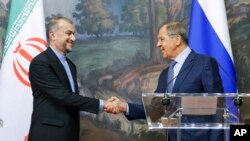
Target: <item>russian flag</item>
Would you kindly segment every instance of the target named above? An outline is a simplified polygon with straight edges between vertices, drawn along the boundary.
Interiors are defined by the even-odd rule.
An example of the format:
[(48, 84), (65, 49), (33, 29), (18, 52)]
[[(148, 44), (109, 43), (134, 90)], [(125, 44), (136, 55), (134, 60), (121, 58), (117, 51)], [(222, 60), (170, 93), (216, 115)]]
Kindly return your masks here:
[[(207, 55), (212, 57), (216, 59), (219, 64), (220, 74), (222, 78), (224, 90), (225, 93), (237, 93), (237, 84), (236, 75), (233, 58), (230, 40), (227, 20), (224, 0), (193, 0), (192, 3), (189, 32), (189, 46), (194, 50), (199, 53)], [(226, 103), (229, 110), (233, 113), (238, 116), (238, 111), (231, 98), (227, 98)]]

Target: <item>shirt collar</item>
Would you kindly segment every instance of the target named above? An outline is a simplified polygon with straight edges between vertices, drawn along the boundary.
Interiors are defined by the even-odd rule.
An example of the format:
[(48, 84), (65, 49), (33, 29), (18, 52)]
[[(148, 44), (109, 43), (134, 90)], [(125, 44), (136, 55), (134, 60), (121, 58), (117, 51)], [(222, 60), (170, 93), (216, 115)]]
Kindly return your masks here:
[(182, 64), (183, 64), (186, 59), (190, 53), (191, 51), (192, 50), (188, 47), (182, 51), (175, 59), (176, 62)]
[(59, 60), (61, 61), (65, 61), (66, 60), (66, 56), (65, 56), (61, 54), (56, 50), (54, 48), (50, 47), (56, 55)]

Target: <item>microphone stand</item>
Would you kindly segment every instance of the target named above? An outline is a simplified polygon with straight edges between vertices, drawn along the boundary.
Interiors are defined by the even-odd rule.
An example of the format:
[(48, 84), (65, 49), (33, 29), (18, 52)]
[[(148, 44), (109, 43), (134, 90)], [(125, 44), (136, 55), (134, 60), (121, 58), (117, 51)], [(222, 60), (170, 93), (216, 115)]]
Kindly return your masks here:
[[(241, 98), (238, 94), (238, 89), (236, 95), (232, 98), (235, 106), (237, 107), (238, 113), (237, 118), (238, 116), (238, 123), (240, 120), (239, 121), (240, 114), (240, 109), (239, 109), (242, 104), (243, 104), (243, 101), (242, 96)], [(230, 76), (230, 74), (221, 66), (219, 62), (218, 63), (220, 69), (221, 67), (221, 69), (229, 79), (229, 80), (235, 84), (237, 87), (237, 80), (236, 80)]]
[[(243, 98), (238, 95), (238, 93), (233, 97), (234, 105), (237, 107), (238, 113), (237, 117), (239, 118), (240, 117), (240, 107), (243, 103)], [(239, 124), (240, 120), (241, 119), (238, 119), (237, 123), (238, 122)]]

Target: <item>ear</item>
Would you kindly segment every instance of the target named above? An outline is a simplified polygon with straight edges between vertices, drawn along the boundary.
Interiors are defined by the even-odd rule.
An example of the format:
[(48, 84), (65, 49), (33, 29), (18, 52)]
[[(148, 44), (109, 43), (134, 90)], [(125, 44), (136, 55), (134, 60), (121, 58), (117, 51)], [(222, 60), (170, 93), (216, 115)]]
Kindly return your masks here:
[(180, 35), (177, 35), (176, 40), (176, 46), (180, 46), (180, 45), (182, 41), (182, 39)]
[(52, 31), (50, 31), (49, 34), (49, 38), (52, 40), (56, 39), (55, 38), (55, 33)]

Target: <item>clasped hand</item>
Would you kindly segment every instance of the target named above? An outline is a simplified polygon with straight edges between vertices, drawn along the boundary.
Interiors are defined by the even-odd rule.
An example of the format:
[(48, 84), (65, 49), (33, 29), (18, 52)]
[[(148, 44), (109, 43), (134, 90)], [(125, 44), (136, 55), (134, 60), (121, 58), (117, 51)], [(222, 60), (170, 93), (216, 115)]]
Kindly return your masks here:
[(109, 98), (106, 102), (105, 100), (104, 109), (104, 111), (110, 113), (117, 114), (122, 113), (127, 111), (127, 103), (123, 102), (119, 99), (118, 98), (113, 96), (114, 97)]

